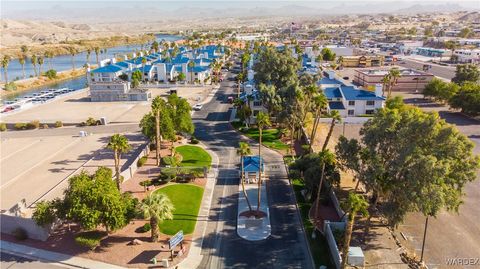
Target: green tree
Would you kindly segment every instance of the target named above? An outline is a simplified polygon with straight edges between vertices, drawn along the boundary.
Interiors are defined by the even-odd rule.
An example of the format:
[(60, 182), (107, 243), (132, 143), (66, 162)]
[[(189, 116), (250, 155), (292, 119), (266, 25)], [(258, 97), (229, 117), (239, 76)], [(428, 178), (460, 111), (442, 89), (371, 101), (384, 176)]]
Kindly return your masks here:
[(178, 74), (177, 79), (177, 80), (181, 81), (185, 81), (186, 79), (186, 75), (182, 72)]
[(342, 264), (341, 268), (346, 268), (349, 248), (354, 224), (356, 215), (359, 213), (363, 216), (368, 216), (368, 210), (367, 212), (368, 204), (367, 202), (361, 195), (350, 192), (347, 200), (344, 206), (345, 209), (348, 214), (348, 218), (347, 225), (345, 229), (345, 236), (343, 248), (342, 253)]
[(253, 68), (255, 72), (255, 81), (258, 85), (262, 84), (269, 85), (274, 85), (276, 89), (283, 89), (290, 85), (294, 84), (298, 81), (298, 77), (297, 73), (300, 69), (300, 63), (291, 54), (290, 50), (286, 50), (282, 52), (278, 52), (275, 48), (267, 47), (258, 54), (257, 59)]
[(194, 72), (195, 62), (191, 60), (190, 62), (189, 60), (188, 67), (190, 71), (190, 75), (191, 79), (190, 81), (192, 85), (194, 82)]
[(23, 79), (26, 79), (25, 65), (26, 61), (26, 56), (22, 54), (19, 58), (19, 63), (21, 64), (22, 68)]
[(336, 57), (336, 54), (329, 48), (323, 48), (321, 52), (322, 58), (322, 60), (327, 61), (334, 61)]
[(10, 56), (6, 55), (5, 54), (2, 60), (2, 66), (4, 73), (5, 81), (7, 85), (8, 83), (8, 75), (7, 71), (10, 60)]
[(191, 112), (192, 108), (186, 99), (180, 97), (176, 94), (172, 94), (168, 96), (167, 104), (169, 112), (173, 122), (175, 131), (186, 134), (193, 134), (194, 130), (194, 126), (191, 117)]
[(52, 69), (52, 59), (54, 56), (54, 55), (53, 51), (49, 50), (45, 52), (44, 55), (45, 58), (48, 59), (49, 69)]
[(310, 138), (310, 147), (309, 151), (312, 151), (312, 149), (315, 138), (321, 118), (322, 111), (324, 111), (328, 105), (328, 101), (326, 97), (323, 92), (324, 91), (321, 91), (313, 97), (313, 102), (314, 120), (312, 128), (312, 130)]
[(155, 131), (156, 153), (156, 161), (157, 166), (160, 166), (161, 154), (160, 156), (161, 145), (162, 139), (161, 134), (160, 119), (162, 112), (167, 112), (163, 110), (165, 110), (166, 104), (164, 100), (159, 96), (156, 96), (152, 102), (151, 108), (155, 118)]
[(76, 69), (75, 64), (74, 58), (77, 53), (78, 53), (78, 49), (72, 46), (70, 47), (68, 47), (69, 55), (70, 53), (71, 57), (72, 69), (74, 70)]
[(456, 66), (456, 70), (454, 78), (452, 78), (452, 82), (454, 82), (461, 85), (467, 82), (479, 83), (478, 82), (480, 78), (480, 72), (477, 66), (473, 64), (466, 64), (464, 65), (458, 65)]
[(436, 78), (434, 78), (426, 85), (423, 91), (423, 95), (426, 97), (431, 97), (435, 99), (437, 101), (444, 102), (448, 102), (458, 91), (460, 87), (457, 84), (453, 83), (448, 83)]
[(37, 62), (37, 57), (36, 55), (32, 55), (30, 61), (31, 59), (32, 66), (33, 64), (33, 69), (36, 77), (37, 75), (38, 77), (38, 73), (36, 68)]
[(244, 168), (243, 157), (249, 155), (251, 155), (251, 150), (247, 142), (239, 142), (239, 146), (237, 149), (237, 153), (240, 157), (241, 169), (241, 179), (242, 190), (243, 192), (249, 208), (249, 211), (253, 212), (247, 193), (245, 187), (245, 181)]
[(96, 56), (97, 67), (100, 67), (99, 56), (100, 52), (100, 48), (98, 47), (94, 47), (94, 51)]
[(39, 56), (37, 60), (37, 61), (39, 65), (39, 72), (41, 76), (42, 70), (42, 66), (44, 63), (44, 58), (41, 56)]
[(450, 98), (449, 103), (452, 108), (461, 109), (462, 113), (468, 114), (474, 116), (480, 115), (480, 85), (478, 84), (469, 82), (464, 84), (458, 91), (457, 93)]
[(401, 76), (401, 73), (399, 69), (397, 68), (391, 68), (388, 74), (390, 77), (389, 82), (390, 84), (388, 88), (388, 93), (387, 97), (390, 98), (393, 87), (397, 85), (398, 81), (398, 80)]
[(258, 149), (259, 153), (259, 170), (258, 189), (257, 210), (257, 214), (259, 214), (261, 195), (262, 177), (263, 167), (261, 151), (262, 143), (262, 133), (264, 128), (270, 126), (271, 126), (270, 118), (269, 118), (268, 114), (264, 113), (261, 111), (257, 114), (256, 118), (256, 122), (259, 132), (259, 145)]
[(159, 235), (159, 223), (166, 219), (172, 219), (174, 207), (172, 203), (166, 194), (158, 192), (153, 192), (143, 200), (140, 205), (141, 210), (145, 218), (150, 220), (151, 232), (151, 238), (152, 242), (157, 242)]
[(110, 137), (109, 143), (107, 144), (107, 148), (113, 150), (114, 156), (115, 177), (116, 181), (117, 188), (120, 192), (121, 177), (120, 174), (120, 166), (121, 154), (129, 152), (131, 149), (131, 147), (128, 140), (124, 135), (118, 134), (114, 134), (114, 135)]
[(435, 113), (426, 113), (415, 107), (403, 106), (394, 109), (388, 108), (378, 110), (374, 117), (365, 123), (360, 132), (362, 144), (354, 139), (340, 138), (336, 148), (337, 157), (340, 161), (341, 166), (355, 172), (355, 177), (364, 184), (368, 192), (372, 193), (372, 207), (376, 206), (378, 199), (382, 198), (382, 206), (381, 211), (391, 225), (395, 227), (402, 221), (408, 212), (421, 212), (426, 215), (436, 216), (440, 209), (444, 208), (450, 211), (457, 211), (462, 201), (463, 189), (466, 183), (475, 179), (476, 175), (476, 170), (479, 166), (479, 158), (473, 155), (473, 143), (453, 126), (449, 125)]
[(133, 88), (137, 88), (142, 80), (143, 76), (142, 72), (140, 70), (136, 70), (132, 72), (131, 79), (131, 87)]
[(331, 117), (331, 122), (328, 134), (322, 147), (322, 151), (325, 151), (327, 148), (328, 144), (333, 132), (336, 122), (341, 122), (342, 119), (339, 112), (336, 110), (332, 110), (330, 113), (329, 117)]
[(464, 38), (469, 38), (475, 35), (474, 34), (474, 33), (470, 28), (466, 27), (467, 28), (463, 28), (458, 35), (459, 37)]

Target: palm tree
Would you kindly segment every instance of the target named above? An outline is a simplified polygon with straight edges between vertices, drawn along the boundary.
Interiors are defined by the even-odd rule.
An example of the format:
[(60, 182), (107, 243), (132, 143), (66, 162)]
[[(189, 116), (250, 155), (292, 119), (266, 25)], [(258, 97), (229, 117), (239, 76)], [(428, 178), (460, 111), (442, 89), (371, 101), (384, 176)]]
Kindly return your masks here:
[(26, 56), (22, 54), (19, 58), (19, 63), (20, 63), (22, 67), (23, 79), (27, 79), (26, 78), (25, 68)]
[(330, 165), (334, 164), (335, 160), (335, 155), (327, 149), (319, 153), (321, 167), (322, 167), (320, 179), (317, 192), (315, 208), (315, 213), (314, 217), (315, 221), (318, 219), (319, 205), (321, 191), (323, 184), (323, 183), (325, 176), (325, 167), (327, 164)]
[(318, 128), (320, 121), (322, 111), (327, 107), (328, 101), (326, 97), (323, 93), (324, 92), (319, 93), (313, 97), (313, 107), (315, 111), (315, 117), (312, 129), (310, 140), (310, 146), (309, 151), (311, 151), (313, 146), (314, 141)]
[(160, 125), (160, 115), (161, 111), (165, 106), (165, 101), (159, 96), (158, 96), (153, 99), (151, 107), (153, 112), (155, 116), (155, 131), (156, 151), (156, 162), (157, 166), (160, 166), (160, 162), (161, 158), (160, 154), (162, 138), (161, 136)]
[(390, 70), (389, 73), (391, 79), (389, 88), (388, 89), (388, 99), (391, 95), (391, 92), (393, 88), (397, 83), (399, 78), (401, 77), (401, 73), (399, 69), (395, 68), (394, 68)]
[(2, 60), (2, 65), (4, 73), (5, 81), (7, 84), (8, 82), (8, 76), (7, 71), (10, 60), (10, 56), (6, 55), (5, 54)]
[(95, 47), (94, 49), (94, 53), (95, 51), (96, 57), (97, 67), (100, 67), (99, 58), (100, 49), (99, 47)]
[(263, 169), (262, 162), (261, 152), (262, 140), (262, 134), (263, 128), (270, 126), (271, 126), (271, 123), (268, 114), (265, 113), (261, 111), (257, 114), (256, 121), (256, 122), (259, 132), (259, 149), (258, 147), (259, 155), (259, 170), (258, 189), (257, 210), (257, 216), (259, 213), (261, 195), (262, 177), (262, 167)]
[(21, 48), (22, 55), (23, 53), (25, 55), (28, 51), (28, 47), (26, 45), (22, 45)]
[(143, 83), (145, 80), (144, 74), (145, 70), (145, 66), (147, 62), (147, 59), (144, 57), (143, 56), (141, 60), (142, 66), (142, 79)]
[(322, 148), (322, 152), (326, 150), (330, 139), (333, 132), (334, 127), (337, 121), (339, 122), (341, 121), (341, 117), (339, 112), (336, 110), (332, 110), (329, 115), (332, 119), (329, 131)]
[(91, 48), (87, 48), (86, 55), (86, 60), (89, 65), (90, 59), (90, 57), (92, 50)]
[(71, 56), (71, 61), (73, 70), (77, 69), (75, 67), (75, 65), (74, 58), (78, 51), (75, 47), (69, 47), (68, 50)]
[(243, 142), (239, 142), (239, 147), (237, 150), (237, 155), (240, 155), (241, 169), (241, 183), (243, 192), (249, 208), (249, 211), (253, 211), (247, 194), (245, 188), (245, 183), (244, 168), (243, 157), (249, 155), (251, 155), (251, 150), (248, 144), (248, 143)]
[(190, 70), (191, 78), (191, 83), (193, 84), (194, 79), (193, 78), (193, 73), (194, 75), (193, 68), (195, 67), (195, 63), (193, 60), (189, 62), (188, 65), (188, 66)]
[(348, 199), (344, 208), (345, 208), (348, 213), (348, 217), (347, 226), (345, 232), (345, 239), (342, 254), (342, 264), (341, 268), (346, 268), (348, 254), (351, 237), (355, 220), (355, 216), (359, 213), (363, 216), (368, 216), (368, 202), (364, 198), (364, 197), (358, 194), (353, 193), (349, 193)]
[(160, 222), (166, 219), (172, 219), (173, 217), (174, 206), (166, 194), (158, 192), (153, 192), (143, 200), (140, 205), (140, 208), (143, 213), (144, 218), (149, 219), (151, 228), (151, 238), (152, 242), (157, 242), (159, 235), (159, 228), (158, 226)]
[(340, 56), (337, 61), (340, 67), (343, 67), (344, 57), (342, 56)]
[(382, 79), (381, 81), (382, 83), (382, 95), (385, 95), (385, 91), (386, 89), (388, 93), (389, 92), (391, 91), (388, 89), (390, 85), (391, 79), (391, 78), (390, 74), (386, 74)]
[(54, 56), (53, 52), (51, 51), (46, 51), (44, 55), (46, 59), (47, 58), (48, 60), (49, 68), (51, 71), (52, 67), (52, 59)]
[(37, 60), (37, 61), (39, 65), (39, 71), (41, 77), (42, 71), (42, 66), (44, 63), (44, 58), (41, 56), (39, 56)]
[(37, 57), (36, 55), (32, 55), (31, 58), (31, 63), (32, 63), (35, 75), (36, 76), (38, 76), (38, 73), (36, 68), (37, 62)]
[(115, 176), (117, 187), (119, 191), (120, 189), (120, 185), (121, 181), (120, 176), (120, 166), (121, 154), (124, 153), (131, 151), (131, 147), (128, 140), (124, 135), (119, 134), (115, 134), (109, 138), (111, 139), (107, 145), (107, 148), (113, 150), (114, 154)]

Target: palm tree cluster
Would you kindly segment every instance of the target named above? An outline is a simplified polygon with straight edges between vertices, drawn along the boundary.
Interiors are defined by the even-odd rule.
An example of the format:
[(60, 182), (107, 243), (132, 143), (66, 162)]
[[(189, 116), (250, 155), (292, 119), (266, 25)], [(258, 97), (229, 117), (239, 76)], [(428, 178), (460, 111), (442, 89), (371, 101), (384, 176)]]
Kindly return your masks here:
[(391, 68), (388, 73), (384, 76), (382, 80), (382, 85), (383, 93), (384, 95), (386, 90), (388, 94), (387, 97), (389, 98), (391, 97), (391, 93), (394, 86), (397, 85), (398, 80), (401, 76), (401, 73), (399, 69), (397, 68)]

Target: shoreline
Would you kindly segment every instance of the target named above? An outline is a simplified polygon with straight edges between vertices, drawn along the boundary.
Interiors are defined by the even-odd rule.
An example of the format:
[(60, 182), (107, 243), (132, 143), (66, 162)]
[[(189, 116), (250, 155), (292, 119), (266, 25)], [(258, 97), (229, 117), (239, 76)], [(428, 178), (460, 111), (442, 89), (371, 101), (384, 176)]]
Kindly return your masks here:
[(4, 83), (1, 84), (2, 89), (0, 91), (0, 97), (8, 97), (12, 96), (16, 94), (21, 94), (21, 93), (30, 91), (40, 87), (51, 85), (80, 77), (86, 74), (85, 69), (75, 69), (77, 70), (69, 69), (71, 70), (62, 71), (57, 74), (58, 78), (49, 80), (47, 77), (41, 76), (42, 77), (29, 78), (21, 80), (13, 81), (17, 86), (17, 90), (13, 91), (7, 91), (3, 89)]

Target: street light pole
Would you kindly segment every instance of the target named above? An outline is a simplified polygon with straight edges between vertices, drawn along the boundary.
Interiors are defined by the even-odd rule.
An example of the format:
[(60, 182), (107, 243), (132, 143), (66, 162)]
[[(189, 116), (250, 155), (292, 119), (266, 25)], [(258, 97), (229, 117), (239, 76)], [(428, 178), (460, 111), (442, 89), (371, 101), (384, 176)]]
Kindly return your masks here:
[(425, 222), (424, 232), (423, 239), (421, 254), (420, 262), (423, 262), (424, 252), (425, 243), (426, 239), (426, 236), (428, 224), (428, 219), (429, 219), (427, 215)]

